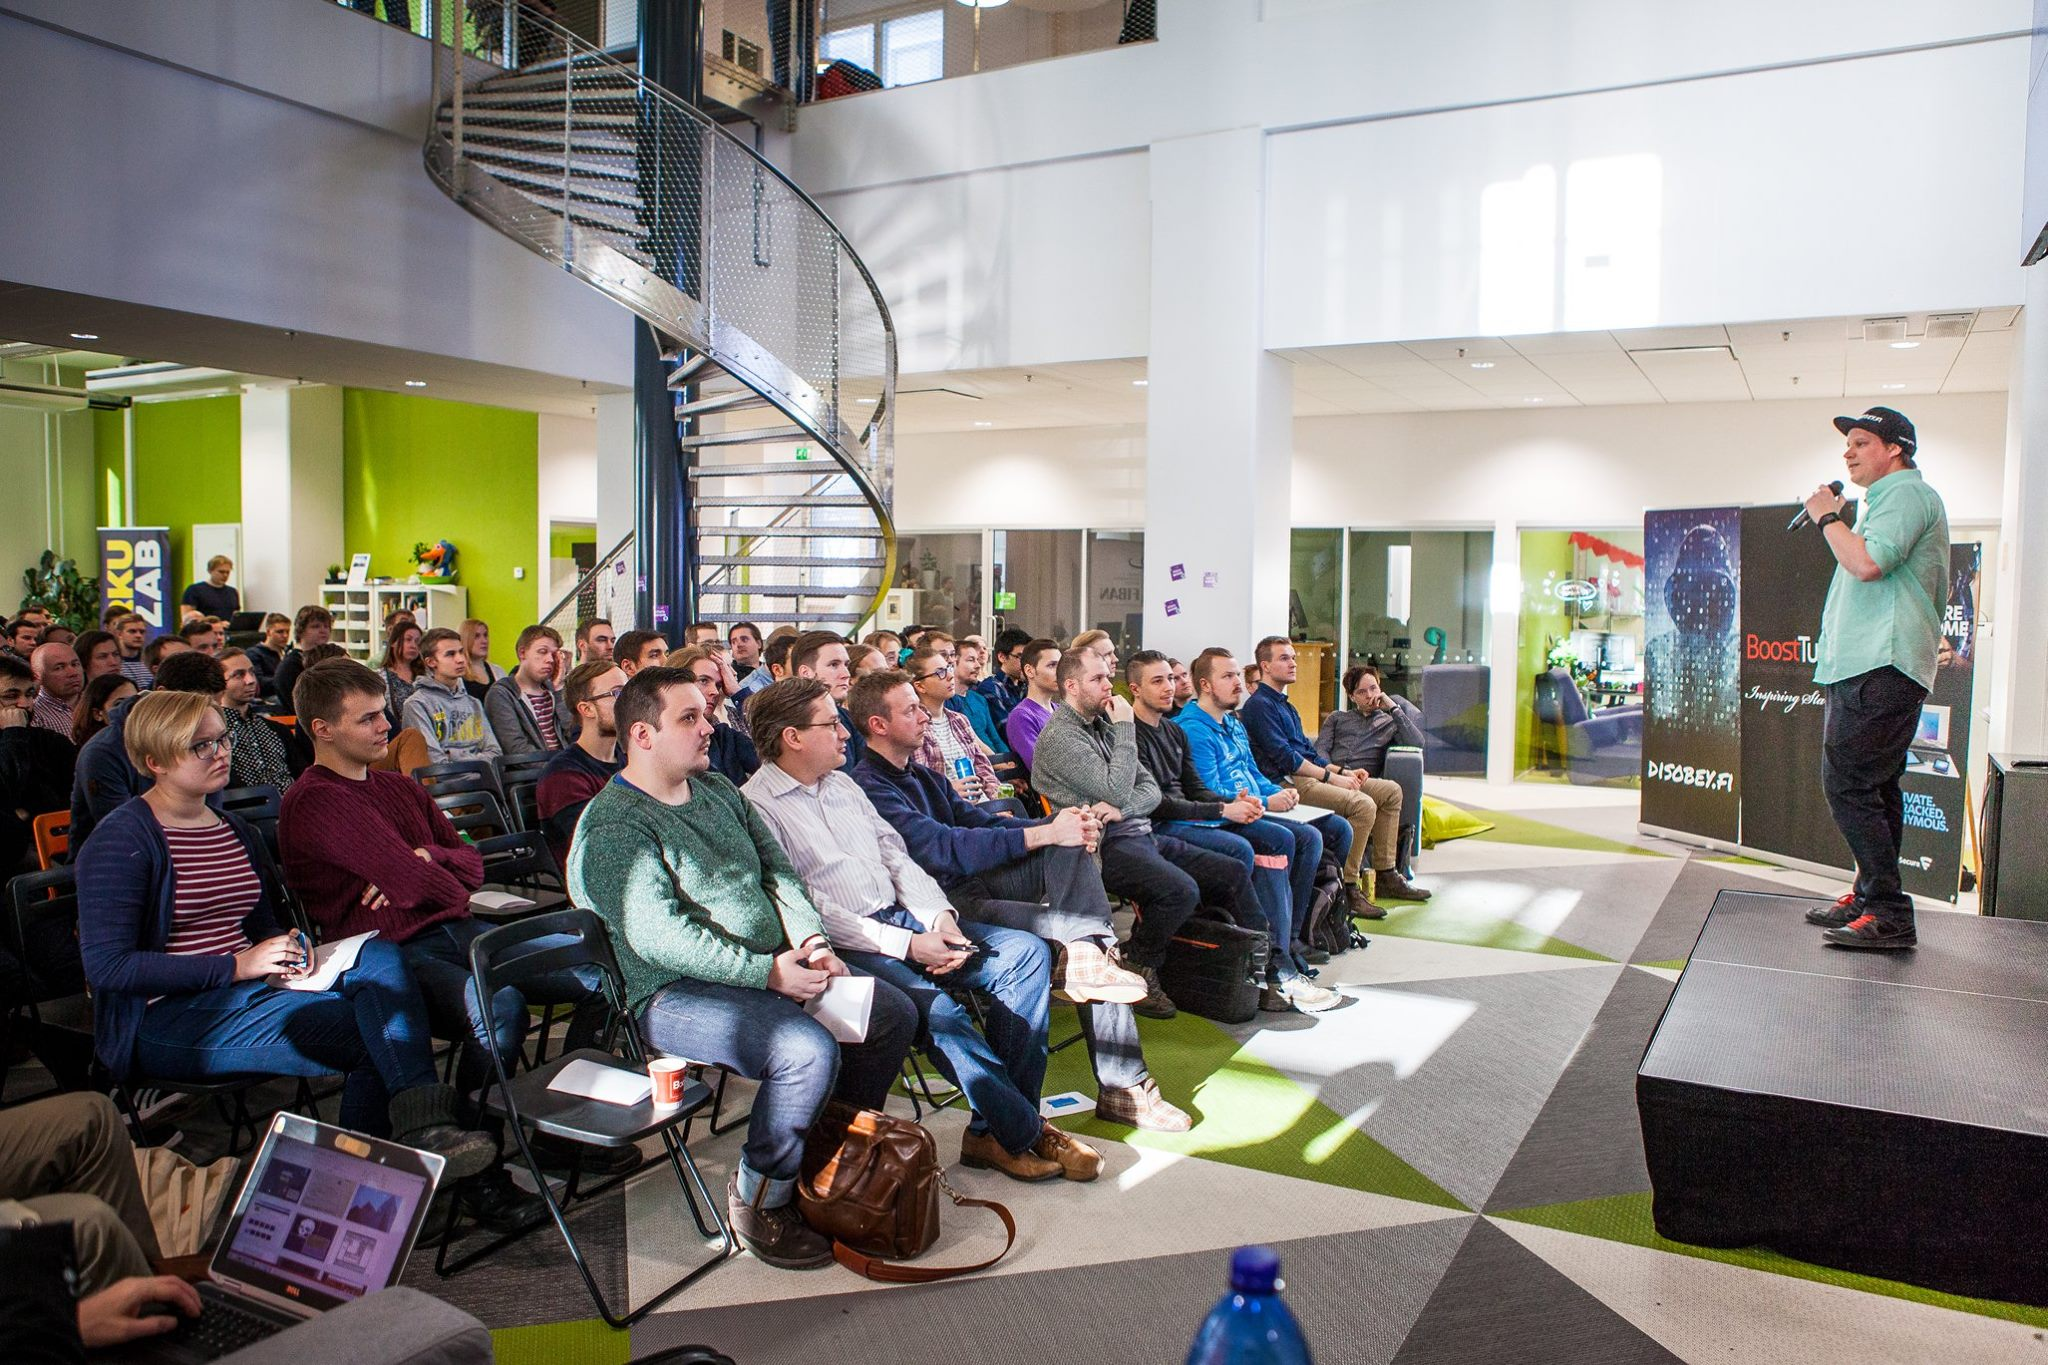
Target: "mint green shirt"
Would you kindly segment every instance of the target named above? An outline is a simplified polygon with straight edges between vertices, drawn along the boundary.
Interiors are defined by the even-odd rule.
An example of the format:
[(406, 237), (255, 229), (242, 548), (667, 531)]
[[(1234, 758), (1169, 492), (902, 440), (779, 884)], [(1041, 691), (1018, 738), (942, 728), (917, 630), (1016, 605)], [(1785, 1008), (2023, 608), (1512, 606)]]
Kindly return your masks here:
[(1838, 563), (1826, 598), (1814, 682), (1827, 685), (1889, 665), (1929, 690), (1934, 682), (1949, 563), (1949, 531), (1944, 504), (1915, 468), (1887, 474), (1869, 488), (1855, 528), (1883, 576), (1865, 583)]

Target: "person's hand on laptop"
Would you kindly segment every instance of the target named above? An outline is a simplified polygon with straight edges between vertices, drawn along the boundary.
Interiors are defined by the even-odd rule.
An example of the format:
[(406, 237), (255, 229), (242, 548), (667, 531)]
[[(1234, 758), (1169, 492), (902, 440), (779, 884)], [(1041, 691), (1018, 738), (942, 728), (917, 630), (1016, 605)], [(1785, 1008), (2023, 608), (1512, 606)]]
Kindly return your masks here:
[(77, 1307), (79, 1334), (86, 1349), (94, 1349), (117, 1345), (168, 1332), (177, 1327), (178, 1319), (170, 1310), (187, 1317), (198, 1317), (202, 1303), (192, 1284), (173, 1276), (129, 1277), (81, 1300)]

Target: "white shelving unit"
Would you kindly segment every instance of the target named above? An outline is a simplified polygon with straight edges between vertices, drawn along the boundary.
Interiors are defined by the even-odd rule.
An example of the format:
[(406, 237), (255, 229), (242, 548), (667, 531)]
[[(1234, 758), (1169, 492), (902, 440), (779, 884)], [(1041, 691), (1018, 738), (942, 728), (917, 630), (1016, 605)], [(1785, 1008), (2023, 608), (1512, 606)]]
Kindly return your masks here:
[(333, 642), (341, 645), (354, 657), (374, 665), (383, 655), (383, 623), (389, 614), (400, 609), (410, 610), (424, 630), (446, 627), (453, 630), (468, 616), (466, 587), (458, 585), (392, 582), (353, 587), (336, 583), (322, 586), (322, 603), (334, 616)]

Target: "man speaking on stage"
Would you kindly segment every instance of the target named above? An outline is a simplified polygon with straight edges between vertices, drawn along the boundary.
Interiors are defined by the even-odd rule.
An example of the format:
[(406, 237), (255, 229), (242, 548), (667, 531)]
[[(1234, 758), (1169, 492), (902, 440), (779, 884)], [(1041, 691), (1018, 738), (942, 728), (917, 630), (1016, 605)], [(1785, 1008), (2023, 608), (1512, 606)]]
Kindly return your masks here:
[(1804, 505), (1837, 560), (1823, 614), (1814, 681), (1826, 687), (1822, 784), (1831, 812), (1856, 861), (1853, 898), (1807, 912), (1807, 920), (1825, 928), (1825, 940), (1841, 947), (1892, 950), (1916, 946), (1913, 900), (1902, 889), (1899, 867), (1903, 814), (1900, 780), (1926, 697), (1934, 681), (1949, 561), (1949, 529), (1944, 505), (1917, 468), (1914, 424), (1894, 409), (1876, 406), (1859, 415), (1834, 418), (1835, 427), (1848, 439), (1844, 455), (1848, 479), (1867, 493), (1854, 530), (1844, 519), (1840, 485), (1818, 487)]

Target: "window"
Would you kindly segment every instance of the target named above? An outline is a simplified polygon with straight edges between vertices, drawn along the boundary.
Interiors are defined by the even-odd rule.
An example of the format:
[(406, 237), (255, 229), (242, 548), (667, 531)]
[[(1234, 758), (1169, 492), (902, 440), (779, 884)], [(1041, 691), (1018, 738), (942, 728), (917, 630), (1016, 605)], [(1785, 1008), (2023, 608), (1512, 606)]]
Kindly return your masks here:
[(843, 60), (870, 72), (875, 70), (875, 52), (876, 26), (868, 23), (860, 26), (829, 31), (824, 34), (820, 43), (820, 62), (826, 64)]
[(933, 8), (827, 30), (820, 39), (819, 54), (822, 65), (843, 60), (877, 75), (886, 88), (938, 79), (944, 75), (944, 10)]

